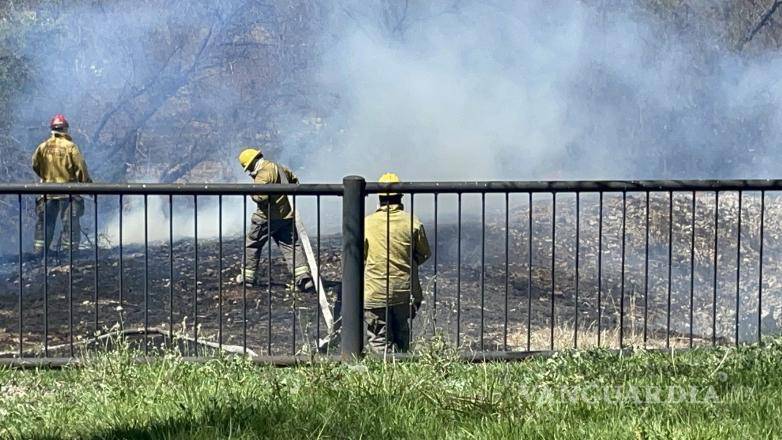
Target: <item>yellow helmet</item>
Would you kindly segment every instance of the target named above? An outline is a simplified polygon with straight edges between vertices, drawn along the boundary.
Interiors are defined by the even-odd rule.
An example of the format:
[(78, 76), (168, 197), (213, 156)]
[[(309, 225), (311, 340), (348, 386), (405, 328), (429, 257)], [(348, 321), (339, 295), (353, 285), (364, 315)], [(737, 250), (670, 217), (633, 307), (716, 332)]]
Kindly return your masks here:
[(238, 159), (241, 166), (243, 167), (244, 171), (248, 171), (250, 167), (258, 157), (262, 157), (262, 151), (259, 149), (250, 148), (246, 148), (239, 154)]
[[(394, 173), (389, 172), (382, 175), (378, 180), (379, 183), (402, 183), (398, 175)], [(385, 196), (396, 196), (400, 194), (395, 192), (393, 193), (382, 193), (378, 195)]]

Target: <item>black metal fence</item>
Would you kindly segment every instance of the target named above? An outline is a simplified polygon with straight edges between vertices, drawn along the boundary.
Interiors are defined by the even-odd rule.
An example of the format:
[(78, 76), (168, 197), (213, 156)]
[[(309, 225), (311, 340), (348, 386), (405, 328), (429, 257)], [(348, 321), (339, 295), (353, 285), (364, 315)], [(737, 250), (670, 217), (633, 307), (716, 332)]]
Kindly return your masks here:
[[(296, 360), (337, 349), (347, 358), (359, 355), (364, 347), (363, 288), (364, 215), (374, 195), (390, 191), (405, 194), (405, 210), (421, 218), (432, 243), (432, 259), (420, 267), (426, 297), (410, 334), (419, 345), (436, 336), (473, 357), (511, 357), (528, 353), (595, 346), (620, 349), (629, 347), (670, 348), (761, 341), (764, 335), (776, 331), (782, 314), (782, 272), (777, 264), (782, 226), (782, 181), (461, 182), (381, 184), (365, 182), (361, 177), (347, 177), (342, 184), (269, 185), (264, 187), (237, 184), (1, 185), (6, 221), (15, 220), (15, 236), (3, 237), (5, 254), (0, 271), (7, 278), (0, 292), (0, 355), (8, 361), (70, 359), (83, 350), (112, 344), (114, 331), (134, 337), (145, 353), (176, 342), (189, 356), (206, 357), (225, 351), (249, 354), (260, 361)], [(247, 231), (249, 195), (290, 195), (294, 208), (306, 198), (314, 200), (315, 258), (319, 269), (316, 295), (300, 295), (288, 286), (296, 280), (272, 254), (271, 239), (266, 247), (265, 285), (252, 287), (232, 282), (233, 274), (241, 270)], [(24, 198), (91, 197), (91, 248), (35, 255), (25, 248), (30, 240), (24, 226), (32, 223)], [(122, 243), (127, 231), (126, 200), (133, 197), (142, 199), (142, 244)], [(321, 198), (341, 198), (341, 233), (322, 234)], [(217, 234), (199, 239), (199, 200), (217, 204)], [(99, 246), (99, 216), (113, 209), (116, 213), (118, 244)], [(224, 233), (225, 199), (241, 201), (227, 216), (241, 219), (243, 233), (228, 237)], [(329, 342), (322, 308), (330, 302), (329, 313), (341, 314), (341, 339)], [(167, 222), (149, 225), (149, 199), (166, 200)], [(192, 220), (192, 237), (175, 239), (176, 211)], [(150, 244), (150, 228), (167, 238)], [(61, 236), (73, 243), (73, 227)], [(178, 318), (189, 318), (192, 323), (177, 325)], [(187, 215), (174, 206), (185, 202)]]

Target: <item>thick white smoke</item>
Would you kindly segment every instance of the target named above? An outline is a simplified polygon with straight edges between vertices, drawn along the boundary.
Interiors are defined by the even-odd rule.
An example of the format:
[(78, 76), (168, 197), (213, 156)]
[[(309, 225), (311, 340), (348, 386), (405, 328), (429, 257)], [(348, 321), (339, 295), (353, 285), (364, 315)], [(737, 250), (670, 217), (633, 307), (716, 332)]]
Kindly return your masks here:
[(326, 49), (318, 79), (331, 107), (321, 126), (302, 150), (291, 147), (288, 151), (308, 158), (306, 173), (310, 179), (332, 181), (353, 172), (371, 179), (390, 169), (410, 180), (684, 178), (752, 178), (772, 176), (776, 171), (764, 168), (765, 159), (776, 157), (775, 143), (780, 131), (780, 84), (777, 73), (781, 57), (766, 54), (753, 60), (707, 45), (689, 35), (665, 34), (672, 31), (648, 16), (613, 10), (609, 15), (581, 2), (565, 1), (483, 2), (441, 2), (408, 7), (389, 22), (378, 2), (351, 2), (334, 10), (329, 30), (324, 34)]
[[(230, 44), (234, 41), (268, 43), (276, 36), (265, 33), (262, 7), (257, 20), (235, 21), (246, 28), (221, 28), (219, 24), (235, 16), (236, 4), (221, 1), (212, 8), (200, 2), (196, 12), (183, 21), (189, 3), (176, 1), (167, 6), (62, 7), (52, 16), (78, 17), (78, 33), (29, 45), (28, 59), (36, 65), (34, 93), (20, 93), (14, 114), (29, 125), (58, 110), (74, 115), (75, 137), (84, 147), (88, 162), (104, 176), (127, 164), (117, 160), (114, 131), (156, 98), (164, 101), (124, 148), (155, 151), (143, 164), (151, 170), (148, 182), (166, 159), (170, 165), (189, 153), (188, 146), (206, 142), (212, 155), (232, 164), (240, 146), (264, 141), (264, 131), (273, 128), (270, 159), (291, 165), (304, 182), (337, 182), (346, 174), (361, 174), (371, 181), (385, 171), (396, 171), (404, 180), (722, 178), (775, 177), (778, 156), (776, 143), (782, 134), (781, 87), (778, 75), (782, 60), (777, 54), (743, 55), (710, 45), (686, 33), (677, 34), (652, 17), (630, 8), (599, 9), (588, 3), (568, 1), (440, 0), (425, 3), (344, 0), (310, 11), (306, 20), (321, 21), (305, 39), (318, 50), (298, 67), (304, 70), (277, 100), (271, 123), (253, 127), (244, 118), (252, 106), (246, 90), (226, 79), (217, 88), (183, 87), (178, 79), (198, 54), (198, 44), (212, 28), (220, 38), (211, 41), (210, 56), (197, 63), (204, 77), (227, 74), (224, 60), (242, 56)], [(113, 106), (117, 97), (131, 96), (148, 83), (158, 87), (149, 96), (118, 108), (102, 132), (94, 127)], [(181, 40), (169, 63), (142, 54), (155, 54), (155, 45)], [(215, 180), (247, 181), (235, 166), (235, 172), (216, 175)], [(157, 223), (166, 219), (164, 205), (150, 210)], [(40, 134), (13, 134), (32, 146)], [(130, 218), (141, 219), (137, 204), (127, 208)], [(203, 237), (213, 236), (215, 228), (205, 222)], [(240, 213), (238, 204), (226, 200), (226, 209)], [(240, 216), (233, 215), (230, 231), (236, 231)], [(174, 216), (185, 219), (190, 213), (186, 207)], [(219, 117), (239, 111), (234, 121)], [(115, 227), (107, 218), (106, 234)]]

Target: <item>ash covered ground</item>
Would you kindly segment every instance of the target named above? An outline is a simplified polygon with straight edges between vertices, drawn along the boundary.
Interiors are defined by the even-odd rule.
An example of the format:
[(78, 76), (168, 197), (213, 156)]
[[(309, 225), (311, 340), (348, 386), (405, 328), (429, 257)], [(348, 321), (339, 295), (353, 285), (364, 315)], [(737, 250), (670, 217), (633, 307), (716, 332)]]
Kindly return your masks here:
[[(649, 216), (648, 284), (646, 280), (646, 200), (644, 194), (627, 194), (624, 228), (624, 272), (622, 268), (622, 194), (604, 195), (602, 240), (598, 240), (598, 195), (584, 194), (580, 201), (578, 290), (576, 286), (576, 220), (575, 195), (558, 195), (556, 214), (556, 241), (552, 290), (552, 197), (534, 197), (531, 270), (529, 261), (529, 214), (525, 195), (512, 196), (509, 214), (507, 270), (506, 266), (504, 210), (499, 215), (491, 208), (487, 212), (482, 265), (481, 221), (466, 216), (461, 225), (461, 271), (459, 267), (458, 224), (441, 216), (436, 232), (430, 216), (422, 215), (433, 249), (436, 234), (437, 268), (435, 277), (434, 257), (421, 267), (426, 302), (414, 324), (413, 335), (419, 342), (439, 333), (466, 350), (529, 349), (547, 349), (552, 346), (551, 331), (554, 327), (553, 348), (573, 348), (577, 317), (578, 347), (596, 346), (599, 321), (601, 346), (619, 347), (620, 325), (624, 345), (639, 346), (662, 347), (669, 341), (672, 346), (687, 346), (691, 332), (696, 345), (733, 342), (736, 334), (738, 198), (735, 193), (721, 194), (720, 199), (715, 296), (714, 243), (714, 194), (697, 194), (693, 246), (692, 193), (675, 193), (670, 238), (668, 193), (651, 194)], [(173, 287), (169, 267), (170, 250), (167, 242), (149, 242), (146, 308), (145, 303), (145, 253), (142, 245), (124, 248), (122, 308), (120, 304), (119, 249), (99, 249), (97, 323), (96, 314), (93, 255), (90, 251), (77, 253), (73, 267), (73, 290), (70, 296), (67, 258), (50, 261), (46, 310), (49, 347), (70, 343), (69, 303), (72, 307), (73, 337), (75, 343), (112, 330), (144, 327), (145, 310), (149, 326), (194, 336), (197, 328), (198, 339), (217, 342), (222, 309), (222, 344), (243, 346), (246, 325), (246, 346), (255, 353), (281, 355), (305, 352), (325, 330), (314, 295), (292, 293), (288, 287), (292, 277), (273, 246), (271, 286), (264, 276), (259, 287), (244, 289), (232, 282), (240, 267), (243, 239), (235, 236), (223, 239), (222, 294), (218, 240), (199, 240), (197, 266), (193, 239), (176, 240), (173, 247)], [(782, 204), (776, 194), (765, 197), (762, 293), (760, 287), (760, 196), (746, 194), (742, 204), (740, 279), (738, 293), (739, 338), (743, 341), (757, 340), (759, 322), (764, 335), (777, 332), (782, 310), (779, 236), (782, 232)], [(44, 336), (44, 274), (41, 261), (26, 261), (22, 269), (22, 349), (26, 356), (42, 355)], [(11, 357), (19, 350), (19, 274), (12, 255), (0, 267), (0, 352)], [(321, 239), (321, 269), (332, 303), (339, 289), (341, 236), (325, 234)], [(602, 265), (598, 279), (598, 249), (602, 246)], [(265, 275), (269, 265), (264, 260), (260, 269)], [(669, 238), (671, 259), (669, 296)], [(197, 293), (193, 280), (198, 271)]]

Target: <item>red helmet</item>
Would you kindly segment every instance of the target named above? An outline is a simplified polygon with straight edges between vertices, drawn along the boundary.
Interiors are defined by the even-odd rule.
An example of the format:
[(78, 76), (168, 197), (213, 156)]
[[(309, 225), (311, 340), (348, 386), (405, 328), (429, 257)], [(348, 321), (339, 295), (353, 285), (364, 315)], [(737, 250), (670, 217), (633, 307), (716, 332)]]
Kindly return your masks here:
[(57, 113), (52, 119), (50, 123), (50, 128), (53, 130), (57, 130), (68, 129), (69, 125), (67, 120), (64, 115)]

